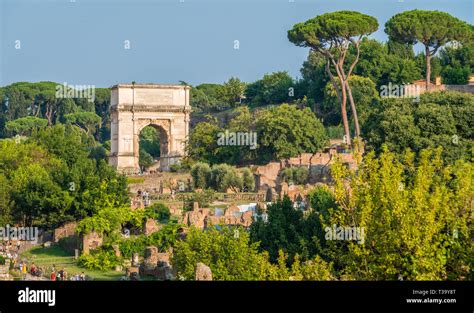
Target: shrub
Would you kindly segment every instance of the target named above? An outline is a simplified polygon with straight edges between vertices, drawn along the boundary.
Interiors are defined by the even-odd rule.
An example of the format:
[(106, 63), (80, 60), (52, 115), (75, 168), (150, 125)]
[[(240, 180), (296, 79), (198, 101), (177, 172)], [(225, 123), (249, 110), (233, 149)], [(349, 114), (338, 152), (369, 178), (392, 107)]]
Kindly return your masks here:
[(2, 256), (0, 254), (0, 265), (5, 265), (6, 263), (6, 259)]
[(113, 251), (109, 250), (104, 250), (103, 249), (94, 251), (89, 255), (83, 255), (79, 257), (78, 261), (78, 265), (87, 269), (105, 271), (113, 269), (116, 265), (121, 265), (122, 259), (116, 256)]
[(306, 183), (308, 179), (309, 173), (309, 172), (308, 168), (304, 167), (292, 167), (290, 168), (285, 168), (281, 170), (280, 175), (280, 179), (285, 182), (290, 183), (288, 182), (293, 182), (294, 184), (301, 185)]
[(169, 219), (171, 215), (170, 212), (169, 208), (164, 204), (160, 202), (157, 202), (150, 206), (148, 206), (145, 210), (145, 216), (159, 221), (163, 223), (166, 223)]
[(241, 189), (243, 183), (241, 177), (238, 176), (236, 170), (232, 167), (226, 164), (217, 164), (212, 167), (211, 174), (211, 182), (210, 186), (218, 191), (225, 192), (228, 188), (237, 189)]
[(255, 186), (255, 180), (252, 172), (247, 168), (243, 168), (242, 171), (242, 176), (243, 188), (248, 192), (250, 192), (254, 190)]
[(208, 163), (197, 162), (199, 163), (194, 164), (191, 169), (191, 174), (193, 181), (194, 188), (201, 188), (203, 189), (208, 188), (211, 175), (211, 169)]
[(150, 236), (142, 235), (127, 239), (123, 239), (119, 244), (119, 248), (121, 253), (123, 257), (128, 258), (132, 257), (133, 253), (137, 253), (142, 256), (144, 256), (144, 252), (147, 246), (156, 246), (159, 251), (164, 251), (175, 245), (177, 230), (182, 226), (178, 224), (168, 224), (159, 231), (154, 233)]
[(312, 208), (320, 212), (327, 212), (331, 208), (336, 208), (337, 206), (336, 202), (332, 193), (328, 189), (327, 187), (318, 186), (312, 190), (308, 194), (311, 207)]

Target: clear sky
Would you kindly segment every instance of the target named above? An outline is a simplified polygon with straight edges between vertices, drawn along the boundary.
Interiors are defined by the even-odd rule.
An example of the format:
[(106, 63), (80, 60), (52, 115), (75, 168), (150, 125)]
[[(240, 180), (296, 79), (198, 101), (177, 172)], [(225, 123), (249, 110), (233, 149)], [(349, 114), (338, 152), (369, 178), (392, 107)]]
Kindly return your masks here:
[[(308, 53), (307, 49), (296, 47), (287, 40), (287, 32), (294, 24), (323, 13), (341, 10), (354, 10), (377, 17), (380, 25), (379, 30), (371, 36), (380, 40), (386, 40), (382, 25), (395, 13), (415, 9), (442, 10), (473, 24), (474, 14), (474, 0), (237, 0), (67, 0), (0, 0), (0, 86), (20, 81), (45, 81), (66, 82), (71, 85), (94, 85), (98, 87), (108, 87), (114, 84), (135, 81), (139, 83), (177, 83), (182, 80), (194, 85), (206, 82), (222, 83), (234, 75), (247, 82), (255, 81), (267, 73), (282, 70), (288, 71), (293, 77), (300, 76), (299, 70)], [(124, 49), (127, 39), (130, 43), (130, 49)], [(239, 50), (234, 48), (238, 39)]]

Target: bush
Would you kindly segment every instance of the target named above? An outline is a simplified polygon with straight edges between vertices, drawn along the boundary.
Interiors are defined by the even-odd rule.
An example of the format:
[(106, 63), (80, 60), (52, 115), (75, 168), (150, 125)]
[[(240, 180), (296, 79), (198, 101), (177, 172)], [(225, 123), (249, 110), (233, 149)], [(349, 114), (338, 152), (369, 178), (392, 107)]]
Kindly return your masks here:
[(150, 206), (148, 206), (145, 210), (145, 216), (159, 221), (163, 223), (166, 223), (169, 219), (171, 215), (170, 212), (169, 208), (164, 204), (160, 202), (157, 202)]
[(182, 226), (178, 224), (168, 224), (159, 231), (154, 233), (150, 236), (142, 235), (127, 239), (123, 239), (119, 244), (119, 248), (121, 253), (124, 258), (128, 258), (132, 257), (133, 253), (137, 253), (142, 256), (144, 256), (145, 249), (149, 246), (156, 246), (159, 251), (164, 251), (175, 245), (177, 230)]
[(0, 254), (0, 265), (5, 265), (6, 263), (6, 259), (2, 256)]
[(327, 187), (319, 186), (310, 191), (308, 195), (311, 207), (312, 208), (319, 212), (328, 212), (328, 209), (337, 207), (337, 205), (333, 195)]
[(248, 192), (250, 192), (254, 190), (255, 186), (255, 181), (253, 173), (247, 168), (243, 168), (242, 171), (242, 178), (243, 188)]
[(211, 169), (208, 163), (197, 162), (199, 163), (194, 164), (191, 169), (191, 174), (193, 181), (194, 188), (199, 188), (203, 189), (208, 188), (210, 180), (211, 174)]
[(243, 184), (241, 177), (238, 176), (236, 170), (232, 167), (226, 164), (217, 164), (212, 167), (211, 174), (211, 182), (210, 187), (218, 191), (225, 192), (228, 188), (237, 189), (241, 189)]
[(122, 259), (115, 255), (114, 251), (108, 250), (101, 250), (103, 249), (94, 251), (89, 255), (83, 255), (79, 257), (78, 261), (78, 265), (87, 269), (105, 271), (113, 269), (116, 266), (122, 264)]
[(291, 182), (295, 184), (300, 185), (304, 184), (308, 181), (309, 172), (308, 168), (304, 167), (292, 167), (290, 168), (285, 168), (281, 170), (280, 175), (280, 179), (285, 182), (289, 183)]
[(214, 280), (262, 280), (269, 279), (276, 275), (276, 267), (269, 262), (267, 253), (258, 253), (258, 243), (250, 243), (249, 236), (242, 228), (233, 229), (225, 227), (220, 231), (212, 228), (204, 232), (199, 229), (192, 227), (188, 233), (186, 239), (181, 241), (177, 241), (171, 262), (178, 275), (187, 279), (194, 279), (196, 264), (201, 261), (212, 269), (212, 275)]

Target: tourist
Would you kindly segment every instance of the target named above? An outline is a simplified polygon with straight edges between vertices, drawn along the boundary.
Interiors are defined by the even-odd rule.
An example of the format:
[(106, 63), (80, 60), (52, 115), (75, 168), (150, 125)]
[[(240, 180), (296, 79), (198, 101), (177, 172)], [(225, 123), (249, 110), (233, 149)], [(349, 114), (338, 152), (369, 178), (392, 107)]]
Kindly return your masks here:
[(64, 280), (64, 273), (65, 271), (63, 267), (61, 270), (59, 270), (58, 274), (59, 280), (62, 280), (60, 281)]
[(33, 262), (30, 268), (30, 274), (36, 276), (37, 272), (37, 269), (34, 263)]
[(53, 270), (50, 275), (50, 280), (52, 281), (56, 281), (56, 272)]
[(80, 279), (81, 281), (85, 281), (85, 276), (84, 272), (81, 272)]

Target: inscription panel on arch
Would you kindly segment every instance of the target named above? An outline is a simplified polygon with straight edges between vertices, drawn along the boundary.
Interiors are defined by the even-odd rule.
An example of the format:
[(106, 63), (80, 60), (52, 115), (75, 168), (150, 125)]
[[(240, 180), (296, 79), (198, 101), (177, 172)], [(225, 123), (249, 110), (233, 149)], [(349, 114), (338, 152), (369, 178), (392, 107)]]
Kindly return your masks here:
[(135, 104), (152, 105), (166, 105), (168, 106), (173, 105), (173, 91), (161, 91), (157, 92), (156, 90), (149, 89), (149, 90), (146, 89), (142, 90), (135, 90)]

